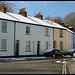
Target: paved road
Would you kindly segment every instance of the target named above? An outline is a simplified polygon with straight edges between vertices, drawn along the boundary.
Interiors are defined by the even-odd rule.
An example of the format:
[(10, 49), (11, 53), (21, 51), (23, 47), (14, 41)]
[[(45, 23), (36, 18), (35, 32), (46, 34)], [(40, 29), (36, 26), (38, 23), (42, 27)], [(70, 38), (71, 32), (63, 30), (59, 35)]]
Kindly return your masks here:
[(0, 74), (61, 74), (62, 64), (55, 63), (57, 62), (54, 60), (59, 60), (57, 59), (48, 59), (46, 60), (41, 60), (27, 61), (20, 61), (6, 62), (0, 62)]
[[(38, 60), (24, 61), (9, 61), (5, 62), (7, 61), (3, 62), (0, 62), (0, 74), (62, 74), (62, 68), (63, 64), (59, 63), (56, 63), (56, 61), (60, 61), (63, 62), (64, 61), (73, 63), (74, 61), (73, 62), (72, 58), (66, 58), (60, 59), (56, 58), (58, 59), (49, 59), (45, 60), (47, 59), (43, 60)], [(68, 70), (67, 73), (69, 74)]]

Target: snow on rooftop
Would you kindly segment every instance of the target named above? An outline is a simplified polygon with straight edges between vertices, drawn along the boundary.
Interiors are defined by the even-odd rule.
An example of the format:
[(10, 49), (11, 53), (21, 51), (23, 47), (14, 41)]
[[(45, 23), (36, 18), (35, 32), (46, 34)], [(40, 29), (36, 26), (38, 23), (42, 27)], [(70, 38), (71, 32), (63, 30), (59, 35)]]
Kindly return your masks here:
[(22, 22), (30, 23), (37, 24), (39, 24), (29, 19), (28, 18), (23, 16), (19, 14), (11, 13), (7, 12), (8, 15), (13, 17), (19, 21)]
[(18, 21), (18, 20), (8, 15), (6, 14), (8, 13), (4, 13), (0, 12), (0, 18), (3, 19), (11, 20)]
[(43, 20), (46, 22), (52, 25), (57, 28), (59, 28), (66, 29), (66, 28), (57, 23), (47, 20)]
[(53, 27), (55, 27), (50, 24), (46, 22), (45, 21), (35, 17), (28, 16), (28, 18), (36, 22), (41, 25)]

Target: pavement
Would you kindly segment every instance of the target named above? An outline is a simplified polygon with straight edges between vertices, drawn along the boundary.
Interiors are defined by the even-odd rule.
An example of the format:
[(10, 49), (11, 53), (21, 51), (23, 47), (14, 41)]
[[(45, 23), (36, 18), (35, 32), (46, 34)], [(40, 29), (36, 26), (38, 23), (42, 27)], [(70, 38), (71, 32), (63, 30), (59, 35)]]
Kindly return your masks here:
[[(5, 61), (3, 62), (10, 61), (14, 61), (27, 60), (36, 60), (49, 59), (54, 59), (52, 58), (47, 58), (43, 56), (41, 57), (26, 57), (14, 58), (0, 58), (0, 61)], [(71, 61), (68, 65), (68, 69), (67, 67), (68, 71), (68, 74), (75, 74), (75, 58), (71, 58), (70, 62)], [(67, 57), (68, 58), (69, 57), (70, 58), (69, 56), (65, 56), (65, 59)]]
[(75, 74), (75, 58), (71, 58), (74, 60), (69, 64), (69, 70), (70, 74)]

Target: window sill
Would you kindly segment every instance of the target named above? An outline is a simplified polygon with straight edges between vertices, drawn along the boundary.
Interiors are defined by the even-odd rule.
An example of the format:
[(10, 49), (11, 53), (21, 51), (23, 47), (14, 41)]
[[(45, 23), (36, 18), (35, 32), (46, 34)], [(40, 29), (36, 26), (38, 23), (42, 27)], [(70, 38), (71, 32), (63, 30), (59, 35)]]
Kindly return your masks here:
[(7, 33), (7, 31), (0, 31), (3, 33)]
[(26, 35), (30, 35), (32, 34), (27, 34), (26, 32)]
[(27, 50), (24, 52), (31, 52), (31, 50)]
[(60, 38), (63, 38), (63, 36), (60, 36)]
[(8, 51), (6, 50), (0, 50), (1, 51)]
[(49, 37), (49, 35), (44, 35), (47, 36)]

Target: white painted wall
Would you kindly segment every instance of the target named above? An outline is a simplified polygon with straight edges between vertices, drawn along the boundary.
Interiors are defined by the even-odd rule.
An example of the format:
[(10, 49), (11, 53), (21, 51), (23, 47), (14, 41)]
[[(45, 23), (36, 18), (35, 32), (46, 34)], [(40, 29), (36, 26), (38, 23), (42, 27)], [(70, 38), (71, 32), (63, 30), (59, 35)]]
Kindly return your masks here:
[(75, 47), (75, 33), (74, 35), (74, 49)]
[(72, 49), (73, 49), (73, 33), (72, 33), (68, 31), (67, 32), (67, 50)]
[[(7, 33), (5, 33), (1, 32), (2, 24), (2, 20), (0, 20), (0, 50), (1, 50), (1, 39), (7, 39), (7, 44), (6, 49), (7, 51), (0, 51), (0, 57), (1, 56), (13, 56), (14, 54), (14, 22), (6, 21), (7, 23)], [(4, 21), (4, 20), (3, 19), (3, 21)]]
[[(45, 27), (40, 26), (30, 25), (30, 31), (31, 35), (26, 35), (26, 25), (28, 24), (16, 23), (16, 40), (20, 40), (19, 53), (19, 55), (33, 55), (33, 40), (34, 42), (34, 55), (37, 55), (37, 41), (40, 41), (41, 42), (40, 49), (40, 53), (39, 51), (40, 55), (43, 55), (45, 48), (45, 41), (48, 41), (50, 45), (48, 48), (51, 49), (53, 48), (53, 28), (49, 28), (49, 37), (47, 36), (45, 36)], [(31, 52), (25, 52), (26, 48), (26, 41), (31, 41)]]

